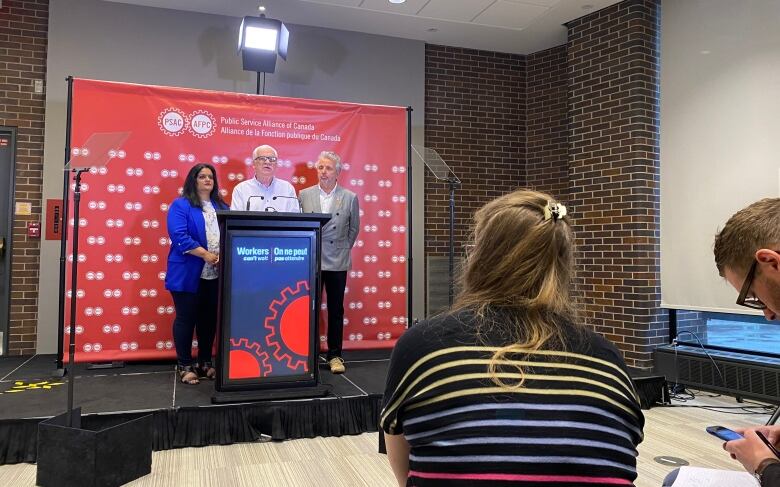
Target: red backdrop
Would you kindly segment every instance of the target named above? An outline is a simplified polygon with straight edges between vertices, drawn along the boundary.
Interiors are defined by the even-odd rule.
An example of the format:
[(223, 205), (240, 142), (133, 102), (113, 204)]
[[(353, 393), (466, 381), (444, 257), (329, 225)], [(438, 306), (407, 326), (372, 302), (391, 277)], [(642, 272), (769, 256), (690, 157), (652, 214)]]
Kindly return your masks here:
[[(256, 145), (271, 144), (280, 154), (278, 176), (291, 182), (298, 191), (318, 183), (314, 163), (322, 150), (332, 150), (341, 155), (344, 166), (338, 183), (359, 195), (362, 226), (353, 252), (345, 299), (344, 349), (391, 347), (404, 329), (407, 314), (406, 157), (406, 108), (263, 96), (77, 79), (73, 81), (71, 155), (83, 155), (84, 144), (94, 133), (129, 132), (127, 140), (109, 155), (108, 165), (84, 173), (80, 211), (76, 361), (156, 359), (175, 356), (171, 331), (174, 309), (170, 293), (163, 288), (169, 243), (166, 227), (166, 213), (169, 203), (178, 196), (189, 168), (200, 161), (215, 165), (223, 197), (228, 203), (234, 185), (253, 176), (251, 153)], [(72, 199), (69, 217), (69, 241), (73, 234)], [(70, 276), (72, 249), (70, 241), (66, 276)], [(70, 324), (69, 298), (66, 302), (66, 334)], [(325, 342), (325, 325), (321, 319), (320, 340)], [(72, 292), (67, 277), (66, 298)]]

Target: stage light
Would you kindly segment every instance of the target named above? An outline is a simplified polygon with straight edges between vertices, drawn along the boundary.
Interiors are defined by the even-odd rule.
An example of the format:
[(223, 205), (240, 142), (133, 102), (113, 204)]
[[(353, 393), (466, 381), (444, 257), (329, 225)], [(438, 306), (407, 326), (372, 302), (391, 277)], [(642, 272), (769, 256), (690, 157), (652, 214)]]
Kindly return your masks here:
[(244, 17), (239, 31), (238, 48), (242, 55), (243, 69), (247, 71), (270, 73), (275, 72), (277, 54), (285, 60), (287, 59), (287, 51), (289, 36), (289, 32), (284, 24), (280, 20), (266, 18), (262, 14), (261, 17)]
[(251, 26), (246, 28), (245, 33), (246, 38), (244, 45), (245, 48), (265, 50), (268, 51), (275, 51), (277, 44), (277, 31), (273, 29), (260, 28)]

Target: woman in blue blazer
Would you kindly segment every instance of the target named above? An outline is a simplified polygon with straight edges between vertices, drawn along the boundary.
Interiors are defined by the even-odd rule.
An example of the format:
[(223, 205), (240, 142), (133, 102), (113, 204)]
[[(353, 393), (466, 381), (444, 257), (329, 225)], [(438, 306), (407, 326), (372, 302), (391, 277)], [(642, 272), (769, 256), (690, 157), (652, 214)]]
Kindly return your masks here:
[[(168, 209), (167, 224), (171, 245), (167, 263), (165, 286), (172, 294), (176, 312), (173, 324), (173, 334), (177, 357), (177, 369), (182, 383), (197, 384), (200, 378), (212, 379), (217, 375), (212, 363), (211, 353), (216, 330), (218, 283), (217, 265), (219, 261), (219, 245), (220, 237), (215, 210), (229, 209), (220, 195), (214, 167), (200, 162), (189, 171), (183, 186), (182, 196), (174, 200)], [(193, 330), (197, 331), (198, 345), (198, 363), (193, 362), (192, 351)]]

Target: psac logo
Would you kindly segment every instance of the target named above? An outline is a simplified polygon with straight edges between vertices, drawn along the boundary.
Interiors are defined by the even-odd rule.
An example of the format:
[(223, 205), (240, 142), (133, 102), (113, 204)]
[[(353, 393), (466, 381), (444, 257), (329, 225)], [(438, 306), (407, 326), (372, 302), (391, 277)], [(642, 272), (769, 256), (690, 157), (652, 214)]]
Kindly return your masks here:
[(177, 137), (186, 132), (198, 138), (208, 138), (216, 131), (216, 119), (212, 114), (204, 110), (197, 110), (188, 115), (176, 108), (170, 107), (162, 111), (158, 118), (158, 125), (162, 132), (168, 136)]
[(189, 126), (189, 119), (182, 111), (175, 108), (167, 108), (161, 112), (158, 118), (158, 124), (163, 133), (170, 136), (179, 136), (187, 130)]

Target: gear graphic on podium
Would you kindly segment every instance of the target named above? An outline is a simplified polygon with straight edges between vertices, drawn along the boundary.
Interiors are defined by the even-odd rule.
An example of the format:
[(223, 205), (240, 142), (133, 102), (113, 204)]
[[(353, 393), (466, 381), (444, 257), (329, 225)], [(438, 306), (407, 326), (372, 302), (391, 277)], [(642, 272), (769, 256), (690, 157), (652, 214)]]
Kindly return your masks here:
[(307, 281), (298, 281), (294, 290), (290, 285), (282, 290), (280, 298), (273, 300), (269, 307), (269, 315), (265, 318), (264, 326), (268, 331), (266, 338), (266, 344), (273, 348), (273, 355), (275, 359), (286, 363), (289, 369), (296, 370), (302, 367), (305, 373), (307, 369), (307, 362), (309, 351), (309, 319), (310, 305), (309, 286)]
[(270, 357), (268, 353), (262, 350), (261, 344), (256, 342), (250, 342), (248, 338), (241, 338), (239, 339), (231, 338), (230, 343), (228, 379), (235, 379), (265, 377), (271, 374), (273, 367), (269, 361)]

